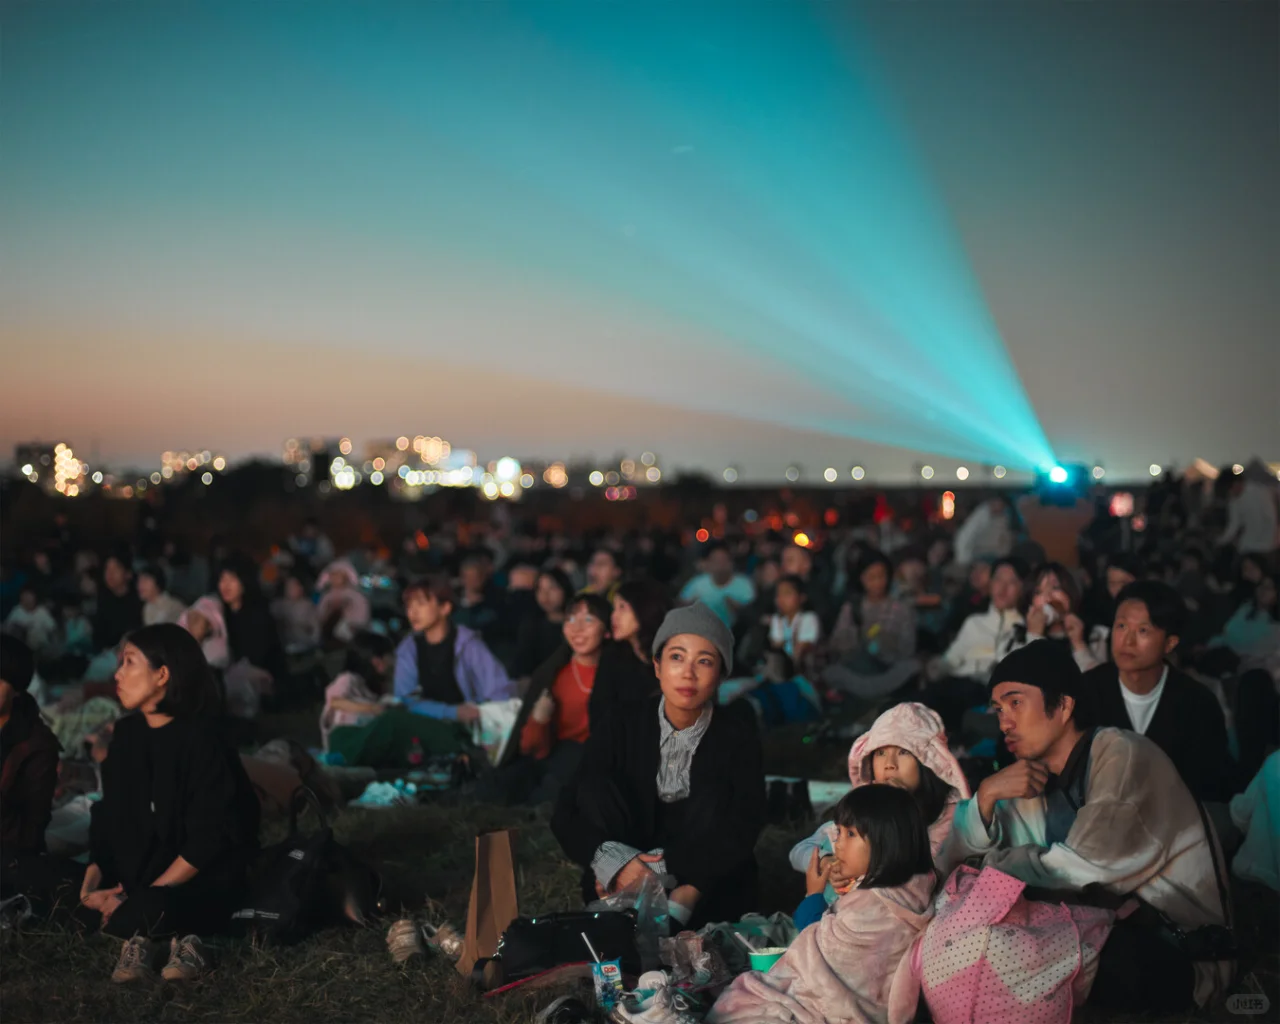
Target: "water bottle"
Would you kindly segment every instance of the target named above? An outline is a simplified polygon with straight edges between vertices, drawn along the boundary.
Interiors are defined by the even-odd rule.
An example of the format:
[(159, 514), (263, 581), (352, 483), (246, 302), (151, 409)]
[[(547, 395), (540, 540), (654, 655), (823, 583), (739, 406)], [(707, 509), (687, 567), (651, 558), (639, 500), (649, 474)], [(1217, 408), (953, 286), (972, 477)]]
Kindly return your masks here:
[(418, 737), (413, 737), (407, 757), (408, 763), (415, 766), (423, 764), (425, 754)]

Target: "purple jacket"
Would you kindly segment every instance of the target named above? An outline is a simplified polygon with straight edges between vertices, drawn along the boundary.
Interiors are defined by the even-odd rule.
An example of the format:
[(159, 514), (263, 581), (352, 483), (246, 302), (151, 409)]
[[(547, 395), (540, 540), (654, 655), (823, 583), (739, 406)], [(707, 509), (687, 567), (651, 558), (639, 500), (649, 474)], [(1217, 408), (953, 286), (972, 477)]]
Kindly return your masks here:
[[(475, 704), (509, 699), (516, 696), (515, 686), (500, 663), (489, 650), (477, 633), (463, 626), (455, 626), (454, 669), (456, 681), (466, 701)], [(411, 712), (439, 719), (456, 720), (457, 706), (423, 699), (419, 697), (418, 663), (414, 635), (410, 634), (397, 647), (394, 680), (394, 693)]]

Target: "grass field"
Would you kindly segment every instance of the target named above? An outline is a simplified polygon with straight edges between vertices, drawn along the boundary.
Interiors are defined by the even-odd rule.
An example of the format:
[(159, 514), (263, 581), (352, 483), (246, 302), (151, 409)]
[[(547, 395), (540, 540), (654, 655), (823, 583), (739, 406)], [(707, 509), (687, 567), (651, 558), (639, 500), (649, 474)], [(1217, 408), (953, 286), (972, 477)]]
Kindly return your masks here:
[[(0, 1018), (5, 1022), (223, 1021), (230, 1022), (493, 1022), (527, 1021), (559, 992), (549, 991), (482, 999), (457, 974), (451, 962), (434, 955), (403, 968), (392, 965), (383, 942), (387, 925), (402, 908), (464, 926), (473, 866), (474, 835), (479, 828), (518, 827), (519, 890), (522, 911), (535, 912), (576, 907), (578, 870), (563, 857), (540, 812), (491, 808), (452, 799), (398, 811), (344, 810), (334, 824), (339, 839), (382, 870), (389, 907), (388, 920), (368, 929), (331, 929), (291, 948), (257, 948), (245, 941), (225, 940), (216, 944), (217, 969), (194, 985), (115, 986), (108, 981), (120, 943), (102, 938), (84, 939), (67, 929), (44, 924), (6, 937), (0, 961)], [(1269, 1014), (1248, 1018), (1222, 1013), (1199, 1019), (1280, 1020), (1280, 960), (1275, 895), (1240, 892), (1242, 939), (1254, 952), (1246, 965), (1269, 995), (1272, 1008)], [(768, 828), (757, 849), (762, 869), (761, 911), (792, 910), (802, 894), (802, 879), (786, 864), (786, 852), (801, 830)], [(771, 769), (839, 779), (845, 751), (783, 732), (770, 737), (767, 756)], [(283, 835), (281, 822), (270, 823), (267, 840)], [(1082, 1020), (1109, 1020), (1085, 1011)]]

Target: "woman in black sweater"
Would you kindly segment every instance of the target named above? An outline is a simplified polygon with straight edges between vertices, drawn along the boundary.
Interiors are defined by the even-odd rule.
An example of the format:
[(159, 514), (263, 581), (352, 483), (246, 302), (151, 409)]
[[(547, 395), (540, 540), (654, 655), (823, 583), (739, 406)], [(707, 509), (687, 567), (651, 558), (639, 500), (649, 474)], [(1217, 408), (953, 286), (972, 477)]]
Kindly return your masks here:
[(277, 687), (281, 686), (286, 672), (286, 664), (276, 622), (258, 584), (257, 566), (245, 556), (233, 555), (221, 566), (217, 587), (226, 625), (231, 664), (244, 660), (271, 675)]
[(215, 932), (225, 927), (244, 892), (247, 870), (258, 847), (259, 803), (240, 760), (223, 733), (217, 685), (196, 640), (176, 623), (144, 627), (125, 637), (115, 682), (121, 705), (133, 713), (117, 721), (107, 758), (102, 765), (103, 797), (93, 808), (90, 833), (91, 859), (81, 889), (82, 918), (106, 932), (126, 939), (112, 980), (123, 983), (153, 977), (157, 938), (170, 937), (168, 961), (161, 972), (167, 980), (183, 980), (199, 975), (208, 962), (197, 933)]
[(732, 636), (722, 621), (703, 604), (670, 611), (654, 640), (653, 649), (661, 695), (617, 710), (593, 726), (578, 772), (560, 794), (551, 828), (568, 856), (584, 867), (583, 890), (585, 900), (642, 883), (651, 872), (669, 893), (668, 911), (678, 926), (696, 928), (707, 921), (735, 920), (755, 905), (758, 870), (753, 851), (765, 818), (765, 791), (761, 743), (753, 712), (741, 703), (715, 707), (717, 686), (732, 666)]
[(653, 641), (671, 607), (671, 601), (663, 586), (649, 580), (630, 580), (622, 584), (613, 598), (611, 621), (611, 642), (607, 643), (601, 655), (596, 687), (600, 707), (646, 699), (657, 694), (659, 689), (654, 669)]

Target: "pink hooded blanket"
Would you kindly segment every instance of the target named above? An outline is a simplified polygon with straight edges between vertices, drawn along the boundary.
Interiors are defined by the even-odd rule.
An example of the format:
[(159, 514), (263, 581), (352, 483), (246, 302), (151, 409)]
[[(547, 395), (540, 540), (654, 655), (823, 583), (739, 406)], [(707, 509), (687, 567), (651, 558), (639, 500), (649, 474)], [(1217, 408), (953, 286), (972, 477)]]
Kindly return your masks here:
[(221, 602), (213, 595), (206, 595), (197, 599), (192, 606), (183, 612), (178, 619), (178, 624), (190, 632), (190, 615), (195, 612), (208, 623), (208, 631), (201, 641), (202, 650), (208, 663), (214, 668), (227, 668), (229, 661), (229, 650), (227, 632)]
[[(328, 565), (318, 578), (317, 587), (323, 592), (318, 609), (318, 618), (321, 624), (327, 623), (336, 615), (338, 619), (334, 631), (335, 638), (344, 642), (350, 641), (358, 631), (368, 626), (371, 619), (371, 609), (368, 599), (359, 590), (359, 577), (351, 563), (343, 558)], [(331, 585), (340, 576), (346, 585), (336, 589)]]
[[(941, 719), (935, 711), (919, 703), (902, 703), (887, 710), (876, 719), (869, 731), (856, 739), (851, 749), (848, 762), (851, 784), (854, 788), (874, 782), (871, 760), (874, 751), (886, 746), (895, 746), (909, 752), (951, 789), (945, 805), (936, 820), (928, 825), (931, 851), (937, 864), (943, 846), (950, 833), (957, 803), (970, 797), (970, 789), (959, 763), (948, 747), (946, 733)], [(944, 875), (951, 865), (940, 866)]]
[(962, 865), (952, 874), (935, 901), (935, 917), (924, 934), (914, 943), (908, 961), (915, 986), (922, 986), (934, 1024), (1068, 1024), (1075, 1007), (1084, 1004), (1096, 976), (1098, 956), (1114, 921), (1114, 913), (1099, 908), (1032, 902), (1023, 898), (1024, 883), (994, 868), (977, 869)]

